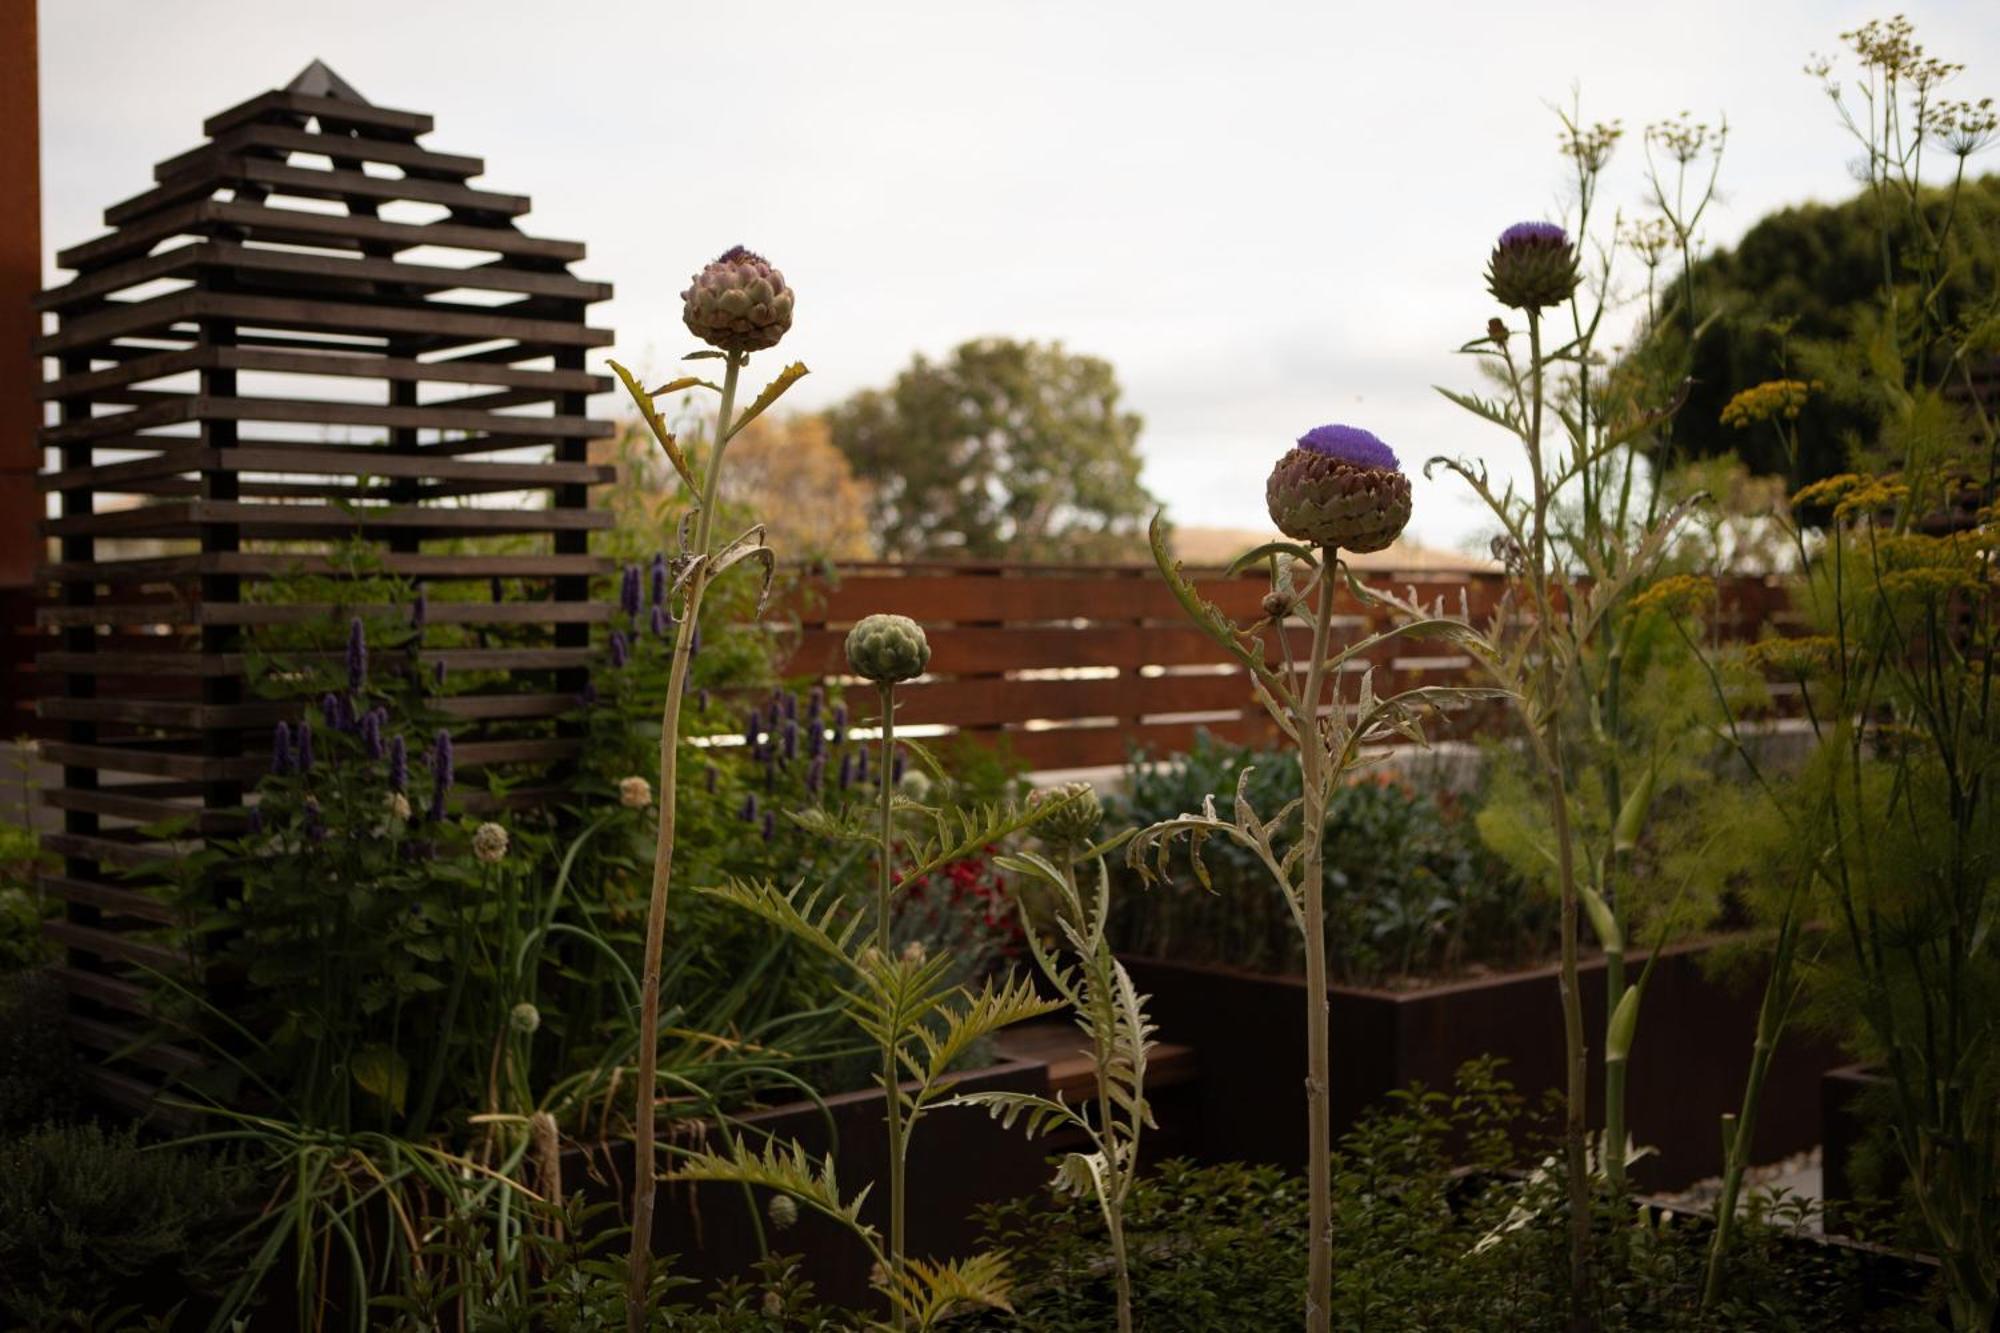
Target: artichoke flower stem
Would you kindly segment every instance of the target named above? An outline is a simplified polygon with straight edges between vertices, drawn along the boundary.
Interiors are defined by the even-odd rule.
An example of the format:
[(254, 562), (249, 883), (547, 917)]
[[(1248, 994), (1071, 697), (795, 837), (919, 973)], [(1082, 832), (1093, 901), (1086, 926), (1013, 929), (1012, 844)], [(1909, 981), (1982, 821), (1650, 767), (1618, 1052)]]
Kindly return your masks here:
[[(1121, 1154), (1111, 1091), (1117, 1052), (1114, 1035), (1097, 1022), (1091, 1030), (1097, 1097), (1100, 1147), (1109, 1165), (1107, 1186), (1100, 1189), (1100, 1204), (1112, 1249), (1115, 1285), (1117, 1333), (1134, 1333), (1133, 1304), (1127, 1247), (1123, 1227), (1123, 1203), (1137, 1170), (1139, 1142), (1144, 1119), (1136, 1114), (1131, 1119), (1129, 1140)], [(1062, 854), (1061, 865), (1068, 898), (1067, 907), (1075, 916), (1077, 933), (1098, 946), (1093, 957), (1085, 960), (1094, 1002), (1102, 999), (1100, 991), (1110, 980), (1102, 966), (1105, 919), (1090, 921), (1076, 873), (1076, 848), (1070, 845)]]
[(635, 1093), (632, 1229), (628, 1263), (626, 1309), (628, 1333), (642, 1333), (646, 1323), (652, 1225), (657, 1185), (655, 1135), (662, 951), (675, 846), (678, 729), (694, 636), (708, 579), (718, 490), (740, 372), (748, 355), (735, 352), (727, 354), (715, 437), (697, 517), (695, 551), (701, 561), (689, 576), (685, 608), (677, 629), (663, 711), (660, 747), (659, 822), (644, 948), (639, 1019), (638, 1066)]
[[(886, 681), (880, 685), (881, 747), (878, 781), (880, 785), (878, 887), (876, 947), (883, 966), (905, 966), (892, 948), (892, 878), (891, 865), (893, 825), (894, 685)], [(905, 1254), (905, 1174), (906, 1134), (902, 1119), (897, 1045), (894, 1036), (884, 1044), (882, 1077), (889, 1145), (889, 1199), (890, 1219), (888, 1261), (886, 1267), (892, 1284), (900, 1276)], [(905, 1327), (900, 1304), (892, 1313), (892, 1326), (897, 1329)]]
[(1323, 878), (1323, 844), (1327, 790), (1327, 745), (1319, 723), (1333, 605), (1337, 548), (1329, 544), (1321, 549), (1321, 569), (1314, 602), (1311, 657), (1296, 720), (1302, 777), (1304, 846), (1302, 882), (1309, 1074), (1307, 1084), (1309, 1120), (1309, 1278), (1306, 1313), (1306, 1333), (1330, 1333), (1332, 1286), (1330, 1155), (1331, 1151), (1329, 1013)]
[(1527, 439), (1534, 489), (1533, 527), (1528, 549), (1541, 645), (1538, 667), (1541, 700), (1546, 716), (1536, 748), (1550, 784), (1552, 824), (1557, 846), (1561, 920), (1560, 969), (1566, 1067), (1565, 1110), (1566, 1183), (1570, 1215), (1571, 1329), (1586, 1333), (1597, 1325), (1589, 1301), (1592, 1212), (1590, 1180), (1585, 1139), (1587, 1060), (1578, 971), (1578, 894), (1561, 727), (1562, 711), (1555, 697), (1557, 682), (1549, 640), (1555, 625), (1548, 564), (1548, 489), (1541, 449), (1545, 388), (1540, 309), (1525, 310), (1530, 340), (1530, 416)]

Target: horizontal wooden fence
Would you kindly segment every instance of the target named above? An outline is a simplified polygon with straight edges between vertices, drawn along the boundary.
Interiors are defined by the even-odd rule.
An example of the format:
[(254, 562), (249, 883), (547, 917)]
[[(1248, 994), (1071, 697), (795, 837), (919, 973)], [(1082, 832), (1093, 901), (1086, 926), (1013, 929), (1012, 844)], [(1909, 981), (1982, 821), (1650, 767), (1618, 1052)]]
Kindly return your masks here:
[[(1037, 771), (1122, 764), (1134, 751), (1162, 755), (1186, 748), (1200, 729), (1231, 741), (1264, 742), (1275, 737), (1243, 670), (1193, 625), (1152, 566), (852, 563), (805, 581), (788, 608), (799, 621), (799, 643), (785, 670), (791, 676), (838, 678), (845, 672), (844, 636), (854, 621), (878, 611), (906, 615), (925, 625), (933, 652), (928, 675), (899, 689), (898, 726), (924, 726), (999, 747)], [(1437, 641), (1397, 640), (1349, 669), (1372, 668), (1378, 695), (1417, 686), (1487, 684), (1471, 657)], [(1500, 604), (1506, 579), (1495, 571), (1370, 571), (1364, 581), (1485, 622)], [(1726, 638), (1753, 638), (1786, 615), (1786, 591), (1776, 580), (1738, 577), (1720, 587), (1715, 627)], [(1259, 573), (1232, 577), (1215, 570), (1192, 572), (1198, 591), (1244, 625), (1258, 619), (1268, 584)], [(1336, 604), (1335, 638), (1346, 643), (1390, 626), (1386, 612), (1361, 605), (1343, 588)], [(1442, 720), (1442, 733), (1464, 735), (1494, 721), (1493, 709), (1470, 709)], [(1306, 630), (1295, 619), (1287, 628), (1295, 661), (1310, 653)], [(1273, 630), (1264, 639), (1274, 661), (1281, 647)]]

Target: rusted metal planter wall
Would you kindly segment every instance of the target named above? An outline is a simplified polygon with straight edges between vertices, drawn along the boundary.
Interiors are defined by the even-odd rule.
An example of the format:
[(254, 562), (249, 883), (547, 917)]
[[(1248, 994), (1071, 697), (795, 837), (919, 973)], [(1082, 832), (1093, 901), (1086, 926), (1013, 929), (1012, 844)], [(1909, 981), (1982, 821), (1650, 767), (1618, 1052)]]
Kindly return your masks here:
[[(1558, 971), (1549, 967), (1401, 992), (1330, 987), (1334, 1123), (1346, 1126), (1391, 1091), (1417, 1081), (1447, 1090), (1459, 1065), (1488, 1053), (1504, 1060), (1503, 1075), (1531, 1100), (1564, 1084)], [(1301, 1166), (1306, 1139), (1304, 982), (1223, 968), (1133, 958), (1126, 961), (1166, 1039), (1195, 1047), (1203, 1070), (1203, 1155)], [(1762, 986), (1756, 975), (1710, 978), (1701, 961), (1712, 945), (1703, 941), (1666, 950), (1649, 985), (1629, 1078), (1628, 1117), (1635, 1142), (1659, 1150), (1633, 1169), (1641, 1188), (1674, 1189), (1721, 1172), (1720, 1115), (1739, 1107)], [(1843, 1060), (1836, 1048), (1794, 1026), (1773, 1058), (1756, 1134), (1754, 1160), (1769, 1161), (1809, 1148), (1819, 1140), (1820, 1075)], [(1605, 977), (1601, 960), (1590, 960), (1581, 971), (1586, 1030), (1593, 1051), (1601, 1047)], [(1601, 1063), (1592, 1057), (1591, 1116), (1601, 1116)]]

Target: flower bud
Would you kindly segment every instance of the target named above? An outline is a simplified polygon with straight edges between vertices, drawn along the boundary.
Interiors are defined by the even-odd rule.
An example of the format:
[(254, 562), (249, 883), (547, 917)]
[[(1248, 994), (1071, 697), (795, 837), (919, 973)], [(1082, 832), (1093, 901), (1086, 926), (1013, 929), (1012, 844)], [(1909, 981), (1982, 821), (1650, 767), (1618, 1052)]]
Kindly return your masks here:
[(646, 778), (639, 776), (631, 776), (622, 779), (619, 785), (620, 803), (626, 808), (642, 810), (648, 808), (652, 803), (652, 793), (650, 785)]
[(775, 1194), (769, 1200), (766, 1207), (767, 1217), (774, 1229), (785, 1230), (796, 1224), (798, 1217), (797, 1204), (789, 1195)]
[(537, 1007), (528, 1001), (516, 1003), (511, 1009), (509, 1015), (509, 1023), (514, 1032), (521, 1035), (531, 1035), (538, 1030), (541, 1022), (541, 1016)]
[(412, 808), (406, 795), (400, 791), (393, 791), (386, 794), (385, 804), (389, 814), (398, 821), (407, 823), (412, 815)]
[(1031, 805), (1054, 807), (1036, 827), (1038, 833), (1050, 845), (1074, 851), (1087, 847), (1093, 842), (1103, 816), (1101, 804), (1093, 786), (1087, 782), (1071, 782), (1035, 791), (1029, 798)]
[(849, 664), (856, 675), (879, 684), (890, 684), (911, 679), (923, 673), (930, 659), (930, 648), (923, 629), (908, 617), (891, 614), (876, 614), (864, 618), (851, 629), (846, 639), (846, 652)]
[(1393, 451), (1369, 431), (1341, 425), (1326, 425), (1308, 432), (1278, 461), (1267, 482), (1267, 503), (1272, 519), (1286, 536), (1303, 542), (1365, 553), (1385, 548), (1400, 534), (1411, 516), (1411, 490)]
[(901, 954), (902, 962), (913, 965), (919, 965), (925, 962), (928, 956), (927, 948), (921, 939), (913, 939), (906, 944)]
[(694, 275), (690, 287), (683, 292), (685, 326), (699, 338), (725, 351), (745, 354), (775, 346), (791, 327), (794, 296), (780, 272), (758, 255), (736, 245)]
[(509, 841), (507, 831), (496, 823), (487, 822), (479, 825), (472, 838), (471, 846), (476, 859), (485, 864), (497, 864), (505, 857)]
[(1493, 250), (1486, 275), (1489, 292), (1505, 306), (1532, 311), (1560, 304), (1571, 297), (1579, 281), (1577, 257), (1562, 226), (1544, 222), (1522, 222), (1505, 229)]

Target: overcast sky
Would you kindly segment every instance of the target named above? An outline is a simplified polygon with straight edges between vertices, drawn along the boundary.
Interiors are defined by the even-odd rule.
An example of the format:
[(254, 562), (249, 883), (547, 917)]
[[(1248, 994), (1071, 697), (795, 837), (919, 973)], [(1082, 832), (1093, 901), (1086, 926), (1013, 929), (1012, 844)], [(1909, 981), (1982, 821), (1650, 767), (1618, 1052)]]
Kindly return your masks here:
[[(1479, 274), (1499, 228), (1565, 208), (1552, 107), (1580, 89), (1586, 119), (1621, 119), (1629, 131), (1607, 186), (1606, 205), (1640, 206), (1639, 129), (1683, 110), (1731, 125), (1723, 187), (1706, 239), (1725, 245), (1776, 205), (1844, 195), (1853, 148), (1802, 63), (1890, 5), (1806, 0), (1470, 4), (1206, 3), (590, 3), (586, 0), (342, 0), (41, 0), (44, 232), (47, 254), (101, 232), (100, 210), (148, 186), (153, 163), (199, 143), (204, 116), (287, 81), (319, 56), (376, 104), (433, 113), (432, 148), (484, 155), (489, 188), (534, 196), (527, 231), (589, 243), (578, 273), (617, 285), (594, 321), (617, 329), (620, 358), (661, 368), (687, 347), (676, 294), (700, 263), (737, 241), (765, 252), (798, 290), (798, 320), (782, 351), (814, 369), (789, 400), (807, 408), (887, 380), (917, 351), (935, 355), (979, 334), (1054, 339), (1113, 361), (1144, 429), (1145, 481), (1183, 524), (1263, 526), (1262, 484), (1271, 461), (1302, 430), (1329, 420), (1369, 426), (1412, 461), (1440, 452), (1510, 451), (1428, 388), (1471, 379), (1452, 352), (1494, 313)], [(2000, 24), (1992, 1), (1902, 4), (1933, 54), (1969, 65), (1959, 96), (2000, 95)], [(1449, 479), (1418, 487), (1414, 536), (1447, 546), (1476, 538), (1477, 515)]]

